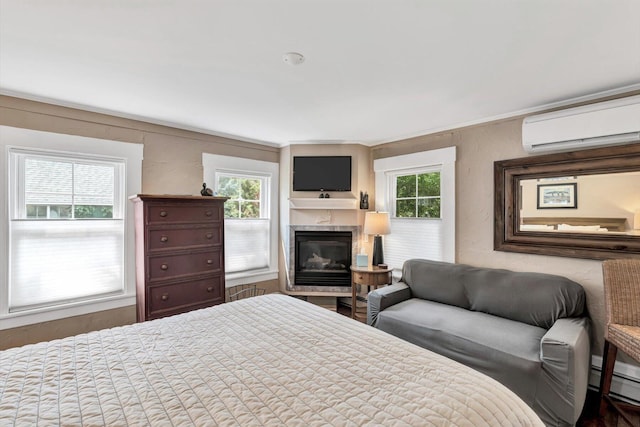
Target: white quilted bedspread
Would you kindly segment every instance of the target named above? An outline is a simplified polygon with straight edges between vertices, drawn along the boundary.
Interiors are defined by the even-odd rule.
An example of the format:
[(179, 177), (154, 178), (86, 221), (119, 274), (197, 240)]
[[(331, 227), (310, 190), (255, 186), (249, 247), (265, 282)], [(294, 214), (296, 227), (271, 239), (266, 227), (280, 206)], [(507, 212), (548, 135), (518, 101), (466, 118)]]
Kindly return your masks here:
[(40, 426), (51, 425), (80, 426), (212, 426), (217, 425), (268, 426), (538, 426), (542, 424), (533, 411), (505, 387), (486, 376), (445, 358), (326, 309), (284, 295), (266, 295), (154, 321), (101, 331), (0, 352), (0, 425)]

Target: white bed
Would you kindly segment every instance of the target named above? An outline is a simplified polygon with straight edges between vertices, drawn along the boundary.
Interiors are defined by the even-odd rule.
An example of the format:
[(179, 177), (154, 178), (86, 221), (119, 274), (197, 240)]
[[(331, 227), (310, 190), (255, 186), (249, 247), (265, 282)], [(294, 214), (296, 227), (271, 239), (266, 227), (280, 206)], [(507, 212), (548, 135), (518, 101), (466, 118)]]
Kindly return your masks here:
[(541, 420), (516, 395), (494, 380), (469, 368), (336, 313), (284, 295), (265, 295), (171, 317), (8, 350), (0, 352), (0, 424), (4, 425), (161, 426), (209, 425), (332, 426), (388, 425), (439, 426), (542, 426)]

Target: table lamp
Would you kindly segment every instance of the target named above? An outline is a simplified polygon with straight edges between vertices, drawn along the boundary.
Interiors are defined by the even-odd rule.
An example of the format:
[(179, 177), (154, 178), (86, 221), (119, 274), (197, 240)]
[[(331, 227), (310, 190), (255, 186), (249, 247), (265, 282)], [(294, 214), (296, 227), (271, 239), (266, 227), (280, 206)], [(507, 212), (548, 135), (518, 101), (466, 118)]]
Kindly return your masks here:
[(384, 263), (383, 254), (382, 239), (381, 235), (390, 234), (390, 223), (389, 214), (386, 212), (375, 212), (367, 212), (365, 216), (364, 227), (364, 233), (368, 235), (374, 234), (372, 265), (376, 266)]

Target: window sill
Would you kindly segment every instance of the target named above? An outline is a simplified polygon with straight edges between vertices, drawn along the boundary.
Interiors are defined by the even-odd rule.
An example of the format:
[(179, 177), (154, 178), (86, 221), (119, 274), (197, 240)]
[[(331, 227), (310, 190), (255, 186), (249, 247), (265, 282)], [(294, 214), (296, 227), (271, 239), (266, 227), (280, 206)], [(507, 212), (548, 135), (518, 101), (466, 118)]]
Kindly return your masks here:
[(61, 305), (53, 307), (48, 307), (19, 312), (11, 313), (0, 316), (0, 330), (9, 329), (44, 322), (93, 313), (96, 312), (129, 306), (137, 304), (135, 295), (119, 295), (117, 296), (103, 298), (97, 301), (85, 301)]
[(227, 274), (225, 278), (225, 286), (227, 288), (239, 285), (249, 284), (271, 280), (276, 280), (278, 277), (278, 270), (271, 271), (249, 272), (235, 273), (231, 274)]

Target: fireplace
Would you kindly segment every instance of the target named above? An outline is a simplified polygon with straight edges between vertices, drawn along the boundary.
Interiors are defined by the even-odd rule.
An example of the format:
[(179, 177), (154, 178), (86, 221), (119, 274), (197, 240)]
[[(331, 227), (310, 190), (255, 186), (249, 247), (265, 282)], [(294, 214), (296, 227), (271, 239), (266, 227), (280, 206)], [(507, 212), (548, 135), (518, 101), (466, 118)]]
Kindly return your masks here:
[(348, 231), (295, 231), (295, 260), (294, 285), (330, 286), (350, 286), (350, 270), (352, 255), (352, 233)]

